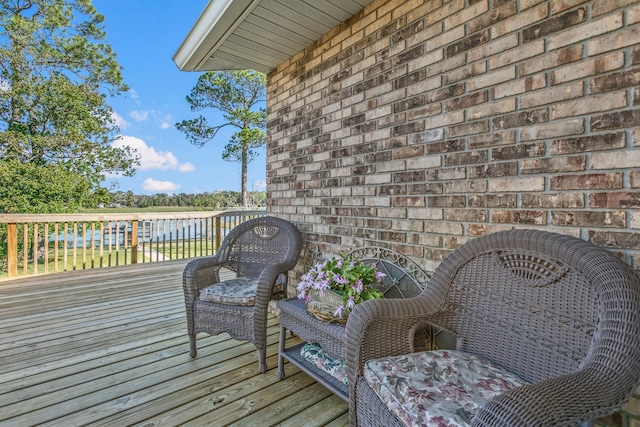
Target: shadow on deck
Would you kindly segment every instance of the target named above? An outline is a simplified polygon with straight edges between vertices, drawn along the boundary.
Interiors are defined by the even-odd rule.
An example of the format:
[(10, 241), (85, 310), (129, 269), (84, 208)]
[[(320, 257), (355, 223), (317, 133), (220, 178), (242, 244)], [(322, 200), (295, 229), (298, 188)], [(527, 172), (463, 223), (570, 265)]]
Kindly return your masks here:
[(345, 403), (290, 364), (286, 365), (287, 378), (282, 382), (277, 379), (278, 318), (270, 317), (267, 356), (269, 371), (262, 375), (257, 373), (256, 351), (251, 344), (234, 340), (225, 334), (214, 336), (199, 334), (198, 355), (194, 360), (189, 357), (181, 278), (185, 261), (165, 262), (52, 274), (0, 282), (0, 426), (56, 425), (61, 426), (97, 425), (104, 426), (173, 426), (177, 425), (240, 426), (348, 426), (348, 409)]

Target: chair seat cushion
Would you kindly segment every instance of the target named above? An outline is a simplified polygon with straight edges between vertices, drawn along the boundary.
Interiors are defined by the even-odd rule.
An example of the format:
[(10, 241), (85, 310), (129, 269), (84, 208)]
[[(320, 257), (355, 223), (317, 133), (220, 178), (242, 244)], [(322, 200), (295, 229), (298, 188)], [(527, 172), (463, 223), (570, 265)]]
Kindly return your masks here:
[(228, 280), (211, 285), (205, 288), (201, 289), (199, 299), (203, 301), (232, 305), (254, 306), (255, 302), (255, 298), (257, 290), (258, 278), (254, 277), (238, 277), (233, 279)]
[(316, 343), (306, 343), (301, 349), (301, 355), (306, 361), (315, 366), (322, 371), (330, 375), (343, 384), (348, 385), (347, 366), (345, 362), (339, 359), (334, 358), (324, 351), (320, 345)]
[[(232, 305), (254, 306), (255, 302), (255, 298), (258, 284), (258, 277), (238, 277), (232, 279), (220, 282), (209, 286), (200, 290), (199, 299), (203, 301)], [(283, 291), (285, 282), (279, 276), (274, 286), (273, 295)]]
[(389, 357), (368, 361), (365, 366), (364, 375), (368, 384), (389, 409), (405, 426), (468, 426), (478, 409), (488, 401), (504, 392), (527, 383), (518, 377), (490, 362), (471, 354), (459, 351), (436, 350), (432, 351)]

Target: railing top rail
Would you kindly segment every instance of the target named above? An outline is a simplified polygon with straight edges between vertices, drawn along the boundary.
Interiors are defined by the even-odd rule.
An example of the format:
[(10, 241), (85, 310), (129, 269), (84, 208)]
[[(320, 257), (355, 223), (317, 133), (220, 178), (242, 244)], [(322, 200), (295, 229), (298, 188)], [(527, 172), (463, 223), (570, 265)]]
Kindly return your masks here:
[(138, 213), (126, 213), (98, 214), (94, 213), (82, 214), (0, 214), (0, 223), (34, 223), (57, 222), (82, 222), (120, 220), (142, 220), (165, 219), (200, 218), (208, 218), (220, 216), (240, 216), (263, 215), (267, 212), (263, 210), (235, 210), (231, 211), (201, 211), (179, 212), (160, 212)]

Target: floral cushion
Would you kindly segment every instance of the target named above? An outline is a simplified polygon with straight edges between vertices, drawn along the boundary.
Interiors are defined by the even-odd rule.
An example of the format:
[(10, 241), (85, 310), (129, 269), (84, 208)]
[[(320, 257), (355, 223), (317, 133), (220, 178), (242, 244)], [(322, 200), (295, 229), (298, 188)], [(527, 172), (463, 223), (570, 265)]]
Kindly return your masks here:
[[(209, 286), (200, 290), (199, 300), (232, 305), (238, 305), (253, 306), (255, 303), (255, 298), (257, 290), (258, 278), (254, 277), (239, 277), (221, 282)], [(273, 292), (274, 294), (283, 292), (286, 280), (278, 276)]]
[(365, 379), (379, 397), (389, 409), (405, 426), (469, 426), (476, 411), (488, 401), (504, 392), (527, 383), (516, 376), (490, 362), (468, 353), (458, 351), (437, 350), (398, 356), (388, 357), (367, 362), (364, 372)]
[(348, 386), (347, 366), (344, 361), (335, 358), (326, 353), (318, 343), (306, 343), (301, 349), (301, 356), (308, 362), (314, 365), (324, 372), (332, 376), (344, 384)]
[(232, 305), (241, 305), (250, 306), (254, 305), (257, 290), (258, 278), (252, 277), (239, 277), (211, 285), (205, 288), (201, 289), (199, 300)]

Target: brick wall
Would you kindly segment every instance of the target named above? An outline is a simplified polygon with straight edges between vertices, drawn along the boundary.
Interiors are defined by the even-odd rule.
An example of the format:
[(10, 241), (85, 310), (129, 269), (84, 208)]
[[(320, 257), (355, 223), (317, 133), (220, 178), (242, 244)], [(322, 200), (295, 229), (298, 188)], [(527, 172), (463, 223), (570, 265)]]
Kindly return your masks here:
[[(428, 270), (433, 270), (446, 255), (470, 238), (496, 231), (520, 227), (539, 228), (579, 237), (610, 249), (640, 271), (640, 0), (430, 0), (374, 0), (365, 9), (280, 66), (268, 75), (268, 133), (267, 188), (270, 212), (298, 223), (306, 240), (300, 271), (305, 270), (312, 253), (333, 254), (352, 247), (379, 245), (391, 248), (406, 255)], [(607, 421), (610, 425), (640, 426), (640, 399), (631, 401), (626, 412)]]

